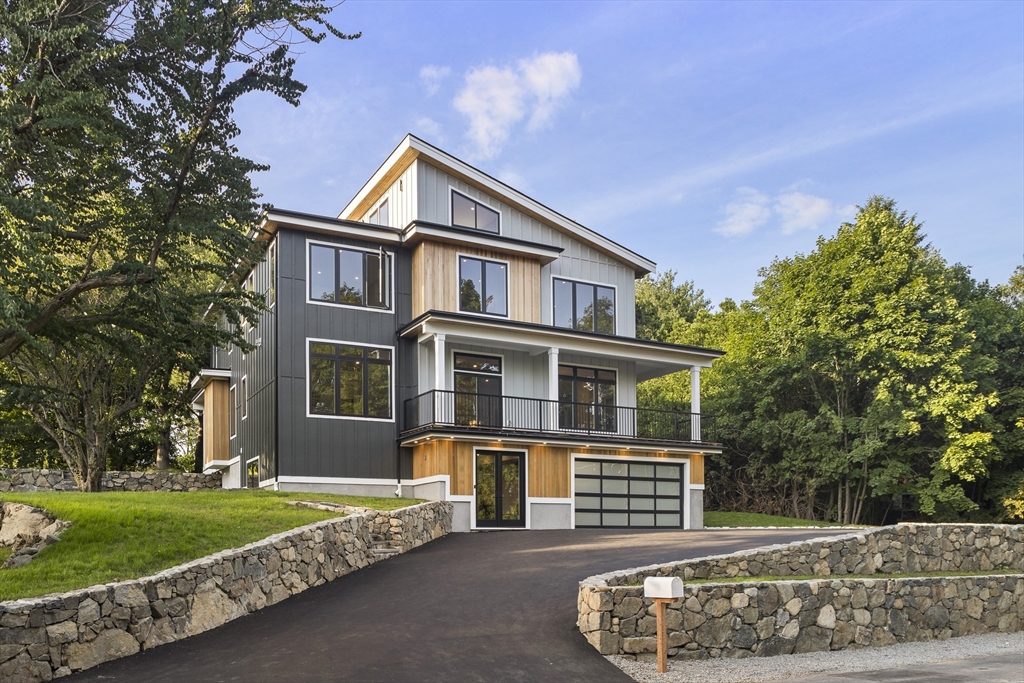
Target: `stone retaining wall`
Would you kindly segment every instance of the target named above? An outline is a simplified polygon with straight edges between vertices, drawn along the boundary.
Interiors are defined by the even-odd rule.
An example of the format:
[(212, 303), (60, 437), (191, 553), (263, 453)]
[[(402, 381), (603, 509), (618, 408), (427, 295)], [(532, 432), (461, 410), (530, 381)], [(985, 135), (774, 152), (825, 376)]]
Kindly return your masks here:
[[(208, 474), (159, 471), (135, 472), (109, 471), (104, 473), (102, 483), (103, 490), (110, 491), (192, 491), (222, 488), (220, 472)], [(0, 492), (24, 492), (79, 491), (72, 472), (59, 470), (35, 469), (0, 469)]]
[[(687, 658), (766, 656), (831, 649), (849, 649), (988, 632), (1024, 630), (1024, 527), (1015, 525), (914, 525), (881, 528), (867, 532), (758, 549), (741, 553), (620, 571), (588, 578), (580, 583), (578, 626), (590, 643), (602, 653), (648, 658), (657, 650), (653, 602), (643, 597), (642, 580), (648, 576), (678, 576), (684, 579), (684, 598), (668, 606), (669, 655)], [(843, 579), (844, 574), (902, 573), (1007, 570), (1014, 573), (977, 577)], [(830, 577), (793, 581), (686, 584), (691, 579), (762, 575)]]
[(236, 549), (227, 550), (164, 571), (149, 577), (35, 598), (0, 603), (0, 681), (44, 681), (197, 634), (379, 561), (389, 555), (375, 553), (373, 536), (378, 534), (392, 547), (403, 552), (451, 533), (452, 504), (448, 502), (430, 502), (389, 512), (369, 512), (307, 525)]

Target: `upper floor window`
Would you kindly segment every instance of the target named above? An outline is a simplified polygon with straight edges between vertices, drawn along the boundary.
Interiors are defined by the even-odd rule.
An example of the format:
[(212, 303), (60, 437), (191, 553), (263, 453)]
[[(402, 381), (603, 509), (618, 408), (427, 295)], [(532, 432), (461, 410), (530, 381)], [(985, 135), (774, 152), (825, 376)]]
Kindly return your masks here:
[(389, 217), (388, 202), (386, 198), (369, 216), (365, 222), (376, 225), (389, 226)]
[(501, 316), (508, 316), (507, 292), (508, 288), (508, 264), (501, 262), (463, 256), (459, 256), (459, 310)]
[(309, 248), (309, 297), (311, 301), (326, 302), (346, 305), (385, 309), (389, 307), (390, 255), (383, 251), (369, 251), (312, 244)]
[(553, 324), (558, 327), (610, 334), (616, 334), (615, 315), (615, 290), (611, 287), (556, 278), (553, 284)]
[(452, 226), (471, 228), (494, 233), (500, 233), (500, 214), (493, 209), (452, 189), (451, 195), (452, 209)]
[(391, 415), (391, 369), (392, 353), (390, 349), (337, 343), (311, 341), (309, 347), (309, 410), (311, 415), (345, 416), (389, 419)]

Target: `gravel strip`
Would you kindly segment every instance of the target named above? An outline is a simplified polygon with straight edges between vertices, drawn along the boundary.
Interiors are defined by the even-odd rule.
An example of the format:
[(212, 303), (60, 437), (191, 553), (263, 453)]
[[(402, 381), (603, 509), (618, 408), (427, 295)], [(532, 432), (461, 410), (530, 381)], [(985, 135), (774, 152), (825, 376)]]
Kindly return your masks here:
[(937, 662), (1000, 655), (1024, 654), (1024, 632), (1007, 634), (1000, 633), (958, 637), (943, 641), (932, 641), (921, 643), (904, 643), (885, 647), (752, 658), (738, 660), (722, 659), (699, 661), (669, 661), (669, 671), (665, 674), (657, 674), (656, 663), (629, 660), (619, 656), (610, 656), (606, 658), (637, 681), (644, 683), (753, 683), (763, 681), (776, 681), (822, 673), (828, 674), (872, 671), (933, 664)]

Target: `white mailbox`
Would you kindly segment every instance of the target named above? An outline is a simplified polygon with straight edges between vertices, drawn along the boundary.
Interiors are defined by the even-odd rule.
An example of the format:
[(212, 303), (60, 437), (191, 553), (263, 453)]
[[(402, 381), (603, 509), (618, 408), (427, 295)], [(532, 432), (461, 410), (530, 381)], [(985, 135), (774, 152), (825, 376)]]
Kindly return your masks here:
[(647, 577), (644, 582), (644, 595), (648, 598), (675, 599), (683, 597), (683, 584), (681, 579), (677, 577)]

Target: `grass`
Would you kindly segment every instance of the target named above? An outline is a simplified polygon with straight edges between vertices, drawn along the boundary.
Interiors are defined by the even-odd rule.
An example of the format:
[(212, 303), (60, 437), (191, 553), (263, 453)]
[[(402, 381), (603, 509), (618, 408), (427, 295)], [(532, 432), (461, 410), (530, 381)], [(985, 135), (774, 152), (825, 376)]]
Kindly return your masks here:
[(337, 516), (337, 513), (287, 505), (288, 500), (326, 501), (389, 510), (420, 502), (407, 499), (377, 498), (264, 491), (201, 491), (188, 493), (152, 492), (68, 493), (11, 493), (0, 496), (3, 501), (18, 502), (44, 508), (58, 518), (74, 522), (58, 543), (43, 550), (30, 564), (16, 569), (0, 570), (0, 601), (77, 589), (101, 583), (140, 577), (229, 548), (238, 547), (296, 527)]
[(806, 526), (813, 527), (835, 526), (834, 523), (755, 513), (739, 512), (713, 512), (709, 511), (704, 513), (704, 523), (706, 527), (730, 527), (759, 526), (794, 527)]

